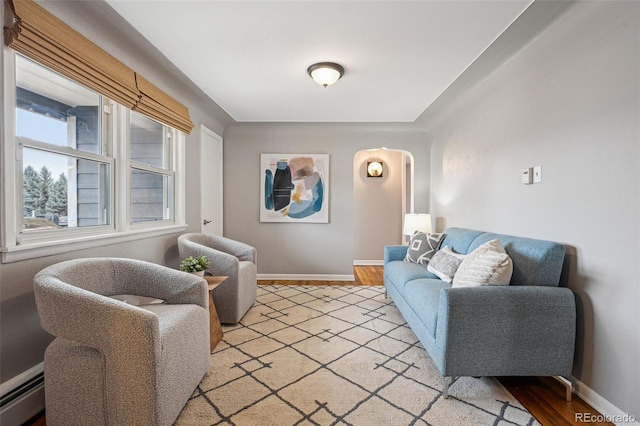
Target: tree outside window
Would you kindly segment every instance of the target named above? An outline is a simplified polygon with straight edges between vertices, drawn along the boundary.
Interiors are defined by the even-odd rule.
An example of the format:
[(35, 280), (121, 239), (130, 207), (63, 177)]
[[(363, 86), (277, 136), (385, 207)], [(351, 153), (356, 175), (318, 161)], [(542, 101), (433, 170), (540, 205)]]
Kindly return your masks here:
[(26, 229), (41, 228), (45, 227), (52, 228), (66, 226), (66, 220), (60, 218), (66, 218), (67, 214), (68, 194), (68, 180), (64, 174), (60, 174), (55, 181), (49, 169), (44, 165), (38, 173), (30, 164), (25, 169), (23, 175), (23, 208), (24, 224)]

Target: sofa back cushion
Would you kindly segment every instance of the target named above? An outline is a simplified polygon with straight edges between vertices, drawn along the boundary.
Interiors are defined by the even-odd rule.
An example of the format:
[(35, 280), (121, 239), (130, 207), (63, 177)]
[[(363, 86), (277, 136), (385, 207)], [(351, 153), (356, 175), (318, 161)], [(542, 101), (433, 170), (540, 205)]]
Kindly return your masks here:
[(513, 272), (510, 285), (525, 285), (558, 286), (564, 261), (565, 249), (563, 245), (553, 242), (513, 236), (483, 232), (460, 228), (450, 228), (445, 231), (446, 237), (442, 244), (450, 247), (458, 253), (468, 254), (481, 245), (493, 239), (498, 239), (513, 261)]
[(483, 234), (483, 232), (462, 228), (449, 228), (444, 231), (445, 237), (440, 246), (443, 247), (448, 246), (454, 253), (467, 254), (471, 252), (469, 248), (470, 246), (477, 237)]

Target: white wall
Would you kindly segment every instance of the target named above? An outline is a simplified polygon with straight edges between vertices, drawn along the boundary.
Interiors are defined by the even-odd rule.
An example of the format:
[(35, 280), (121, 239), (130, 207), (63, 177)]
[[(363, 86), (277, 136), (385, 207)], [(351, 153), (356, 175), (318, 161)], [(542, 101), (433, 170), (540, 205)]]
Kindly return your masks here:
[[(199, 137), (198, 126), (201, 122), (222, 135), (224, 126), (234, 121), (181, 73), (174, 66), (103, 1), (80, 2), (50, 1), (41, 3), (44, 7), (120, 60), (184, 104), (190, 109), (191, 118), (196, 124), (196, 130), (187, 137), (187, 209), (186, 213), (189, 230), (198, 231), (200, 218)], [(0, 382), (5, 382), (42, 362), (44, 350), (52, 338), (41, 329), (33, 295), (33, 277), (40, 270), (49, 265), (72, 258), (106, 256), (134, 258), (177, 267), (179, 262), (176, 243), (177, 234), (162, 237), (143, 239), (133, 243), (110, 245), (98, 248), (26, 261), (0, 265), (0, 321), (2, 332), (0, 336)], [(1, 7), (0, 14), (5, 10)]]
[[(247, 242), (255, 246), (258, 252), (258, 273), (281, 275), (325, 275), (344, 276), (353, 274), (354, 244), (354, 185), (353, 159), (356, 153), (364, 149), (384, 147), (407, 150), (415, 155), (416, 193), (421, 195), (416, 200), (416, 206), (424, 211), (428, 209), (429, 155), (424, 131), (416, 130), (409, 124), (370, 124), (364, 123), (342, 124), (305, 124), (267, 123), (261, 124), (237, 124), (227, 127), (224, 134), (224, 236)], [(329, 224), (278, 223), (259, 223), (260, 171), (259, 167), (260, 153), (326, 153), (330, 155)], [(313, 235), (314, 243), (301, 248), (296, 242), (304, 239), (303, 235)], [(398, 228), (401, 224), (393, 223), (389, 227)]]
[[(556, 241), (567, 245), (568, 254), (564, 279), (575, 293), (578, 305), (578, 337), (573, 374), (580, 382), (579, 390), (593, 400), (597, 408), (615, 411), (615, 407), (640, 419), (640, 272), (638, 260), (640, 256), (640, 31), (640, 2), (576, 2), (535, 37), (524, 41), (521, 50), (486, 74), (465, 76), (466, 86), (446, 95), (420, 118), (427, 127), (431, 144), (431, 206), (440, 226), (458, 226)], [(542, 183), (528, 186), (520, 184), (521, 168), (542, 165)], [(513, 44), (514, 27), (505, 37)], [(515, 26), (526, 24), (527, 11)]]

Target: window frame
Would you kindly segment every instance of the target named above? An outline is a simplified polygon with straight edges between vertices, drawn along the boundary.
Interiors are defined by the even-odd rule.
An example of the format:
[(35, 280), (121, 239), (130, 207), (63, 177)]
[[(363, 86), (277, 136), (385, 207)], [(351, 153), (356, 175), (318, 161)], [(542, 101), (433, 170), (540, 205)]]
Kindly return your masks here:
[(20, 164), (15, 171), (18, 184), (18, 188), (23, 188), (23, 182), (21, 170), (23, 167), (23, 152), (24, 148), (28, 148), (51, 153), (58, 154), (77, 159), (91, 161), (109, 165), (109, 186), (108, 190), (109, 198), (109, 224), (73, 228), (50, 230), (46, 230), (20, 231), (20, 218), (22, 215), (23, 198), (24, 194), (21, 190), (16, 198), (16, 204), (19, 210), (19, 216), (16, 225), (16, 232), (22, 236), (21, 241), (24, 244), (34, 243), (63, 238), (70, 236), (99, 233), (115, 230), (114, 221), (114, 212), (115, 210), (113, 201), (115, 193), (115, 158), (77, 150), (67, 147), (61, 147), (43, 142), (21, 137), (14, 136), (16, 143), (17, 156)]
[[(171, 140), (168, 151), (169, 170), (162, 169), (163, 174), (169, 173), (172, 177), (172, 217), (168, 220), (131, 223), (130, 187), (131, 163), (129, 159), (129, 109), (101, 95), (103, 114), (111, 115), (110, 120), (103, 120), (103, 137), (111, 138), (111, 142), (103, 140), (103, 151), (107, 143), (106, 151), (101, 155), (50, 144), (16, 136), (16, 57), (19, 53), (3, 45), (0, 65), (4, 77), (0, 92), (3, 109), (1, 116), (3, 132), (0, 147), (2, 158), (0, 162), (0, 175), (2, 182), (0, 201), (0, 249), (2, 263), (8, 263), (109, 244), (133, 241), (144, 238), (182, 232), (186, 229), (185, 214), (185, 134), (165, 125)], [(68, 229), (42, 230), (25, 234), (21, 230), (23, 213), (22, 168), (22, 149), (26, 147), (93, 161), (110, 164), (110, 224)]]
[[(130, 141), (131, 131), (130, 113), (126, 120), (129, 143), (126, 146), (126, 157), (128, 161), (129, 179), (127, 188), (129, 193), (127, 207), (128, 216), (126, 217), (127, 222), (132, 229), (143, 229), (158, 226), (162, 223), (172, 223), (175, 218), (176, 207), (175, 205), (176, 187), (175, 182), (176, 176), (174, 164), (175, 164), (174, 141), (177, 137), (178, 132), (174, 129), (150, 117), (145, 117), (163, 126), (163, 136), (167, 145), (163, 152), (166, 157), (162, 162), (166, 164), (166, 168), (152, 165), (131, 160), (131, 145)], [(174, 201), (170, 206), (169, 219), (146, 221), (132, 222), (132, 218), (131, 209), (132, 205), (131, 186), (131, 178), (133, 169), (134, 170), (170, 177), (171, 181), (170, 199)], [(143, 113), (133, 111), (135, 113), (143, 115)], [(164, 209), (168, 208), (165, 205)]]

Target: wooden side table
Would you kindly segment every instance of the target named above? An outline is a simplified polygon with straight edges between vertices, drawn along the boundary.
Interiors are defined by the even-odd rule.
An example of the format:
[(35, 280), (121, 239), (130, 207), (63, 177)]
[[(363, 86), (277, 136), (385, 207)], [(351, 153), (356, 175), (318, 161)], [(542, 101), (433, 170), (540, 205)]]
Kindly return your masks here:
[(213, 290), (227, 279), (229, 276), (205, 276), (204, 279), (208, 282), (209, 300), (210, 335), (210, 351), (212, 352), (223, 337), (223, 333), (217, 312), (213, 300)]

